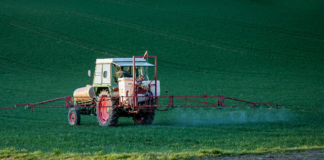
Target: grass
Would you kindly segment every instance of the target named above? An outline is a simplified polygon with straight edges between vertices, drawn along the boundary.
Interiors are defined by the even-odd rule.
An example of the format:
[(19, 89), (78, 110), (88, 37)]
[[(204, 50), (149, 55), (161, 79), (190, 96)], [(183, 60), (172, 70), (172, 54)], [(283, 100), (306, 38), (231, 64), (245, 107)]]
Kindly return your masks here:
[[(92, 78), (87, 77), (87, 69), (94, 71), (96, 58), (126, 57), (141, 55), (148, 49), (150, 55), (158, 55), (158, 78), (161, 82), (161, 91), (168, 90), (168, 95), (224, 95), (254, 101), (263, 101), (286, 105), (278, 110), (266, 108), (229, 108), (221, 110), (212, 108), (177, 108), (167, 112), (157, 112), (153, 126), (134, 126), (131, 119), (121, 118), (117, 128), (104, 128), (97, 125), (95, 116), (81, 116), (81, 125), (76, 127), (68, 126), (66, 109), (36, 109), (32, 112), (24, 109), (10, 110), (6, 113), (0, 111), (0, 158), (12, 157), (26, 159), (70, 158), (153, 159), (180, 159), (233, 154), (249, 154), (269, 152), (281, 152), (296, 149), (322, 149), (324, 128), (322, 123), (324, 115), (323, 102), (324, 91), (323, 78), (323, 39), (324, 38), (322, 0), (315, 0), (311, 2), (283, 0), (274, 2), (265, 0), (260, 1), (240, 0), (224, 1), (122, 1), (108, 0), (100, 1), (72, 0), (66, 1), (14, 0), (1, 0), (0, 5), (0, 105), (5, 106), (21, 103), (31, 103), (71, 95), (75, 89), (92, 83)], [(62, 101), (51, 105), (62, 105)]]
[(54, 149), (52, 153), (44, 153), (40, 151), (30, 152), (25, 151), (27, 150), (16, 150), (12, 148), (7, 148), (3, 150), (0, 150), (0, 158), (7, 158), (12, 157), (16, 159), (183, 159), (204, 158), (208, 158), (224, 156), (235, 156), (253, 154), (277, 153), (289, 152), (293, 151), (314, 150), (323, 149), (324, 146), (320, 146), (306, 147), (305, 146), (298, 148), (290, 148), (286, 149), (278, 148), (268, 149), (260, 148), (255, 150), (249, 151), (234, 152), (231, 150), (225, 150), (223, 151), (216, 148), (211, 150), (205, 151), (207, 150), (201, 150), (197, 153), (177, 153), (173, 154), (155, 153), (135, 153), (111, 154), (103, 155), (101, 151), (93, 153), (95, 154), (85, 153), (78, 154), (72, 153), (62, 153), (59, 149)]

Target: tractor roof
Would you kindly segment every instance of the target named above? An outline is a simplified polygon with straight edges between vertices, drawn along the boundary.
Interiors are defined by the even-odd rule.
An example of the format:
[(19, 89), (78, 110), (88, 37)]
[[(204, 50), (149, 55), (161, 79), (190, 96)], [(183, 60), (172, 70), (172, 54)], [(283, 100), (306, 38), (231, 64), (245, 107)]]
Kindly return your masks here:
[[(133, 58), (107, 58), (105, 59), (96, 59), (96, 64), (105, 63), (105, 64), (107, 63), (111, 63), (116, 64), (116, 65), (125, 67), (128, 66), (133, 66)], [(140, 58), (135, 58), (135, 66), (154, 66), (154, 65), (145, 61), (144, 59)]]

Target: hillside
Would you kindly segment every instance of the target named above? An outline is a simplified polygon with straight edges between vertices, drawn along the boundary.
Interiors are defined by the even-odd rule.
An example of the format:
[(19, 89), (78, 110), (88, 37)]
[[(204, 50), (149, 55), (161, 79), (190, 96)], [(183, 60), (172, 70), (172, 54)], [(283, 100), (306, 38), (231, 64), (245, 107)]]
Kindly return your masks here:
[(212, 109), (175, 109), (168, 112), (158, 112), (153, 126), (132, 126), (132, 119), (122, 118), (117, 128), (103, 128), (98, 126), (94, 116), (82, 116), (82, 126), (72, 127), (67, 124), (67, 109), (42, 109), (31, 111), (22, 109), (11, 110), (7, 113), (0, 111), (0, 150), (13, 147), (18, 150), (25, 149), (29, 152), (40, 151), (50, 154), (55, 148), (65, 153), (94, 153), (100, 151), (104, 154), (117, 153), (157, 153), (188, 154), (218, 148), (223, 151), (237, 152), (251, 152), (261, 148), (267, 150), (300, 147), (311, 148), (324, 146), (323, 104), (324, 86), (323, 62), (324, 58), (324, 13), (322, 0), (305, 1), (301, 0), (258, 1), (252, 0), (186, 1), (112, 0), (71, 0), (67, 1), (59, 0), (1, 0), (0, 5), (0, 96), (1, 107), (21, 103), (32, 103), (71, 95), (75, 89), (92, 83), (93, 77), (88, 78), (87, 73), (89, 69), (94, 73), (95, 59), (102, 58), (142, 56), (146, 50), (158, 57), (158, 78), (161, 83), (161, 91), (169, 90), (168, 95), (223, 95), (253, 101), (263, 101), (286, 105), (278, 111), (265, 108), (253, 110), (247, 108), (222, 110)]

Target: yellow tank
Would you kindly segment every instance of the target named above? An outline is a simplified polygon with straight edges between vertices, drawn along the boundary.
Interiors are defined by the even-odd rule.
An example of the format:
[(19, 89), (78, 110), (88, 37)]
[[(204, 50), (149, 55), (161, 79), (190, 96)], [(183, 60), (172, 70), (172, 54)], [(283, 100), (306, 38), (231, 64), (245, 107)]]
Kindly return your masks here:
[(83, 101), (81, 102), (91, 101), (95, 95), (94, 91), (92, 86), (86, 86), (88, 87), (84, 87), (76, 89), (73, 94), (74, 98), (76, 102), (80, 102)]

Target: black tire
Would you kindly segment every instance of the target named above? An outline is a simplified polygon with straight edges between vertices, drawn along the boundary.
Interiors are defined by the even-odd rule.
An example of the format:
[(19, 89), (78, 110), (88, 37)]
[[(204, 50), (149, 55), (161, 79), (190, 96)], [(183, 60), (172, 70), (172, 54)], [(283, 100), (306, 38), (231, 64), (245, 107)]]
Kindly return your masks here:
[[(119, 114), (116, 107), (111, 107), (113, 106), (113, 101), (109, 99), (110, 95), (109, 97), (108, 91), (104, 90), (99, 94), (99, 100), (98, 100), (96, 109), (97, 119), (100, 127), (101, 126), (107, 126), (116, 127), (118, 122)], [(103, 95), (107, 95), (107, 99), (104, 98)], [(112, 106), (110, 107), (103, 107), (106, 105), (108, 106)], [(105, 105), (103, 105), (104, 103)]]
[(68, 114), (68, 120), (70, 125), (80, 125), (81, 118), (80, 117), (80, 110), (75, 108), (70, 108)]
[(133, 118), (134, 124), (137, 125), (152, 125), (154, 118), (154, 111), (152, 112), (147, 113), (143, 113), (135, 114), (135, 116)]

